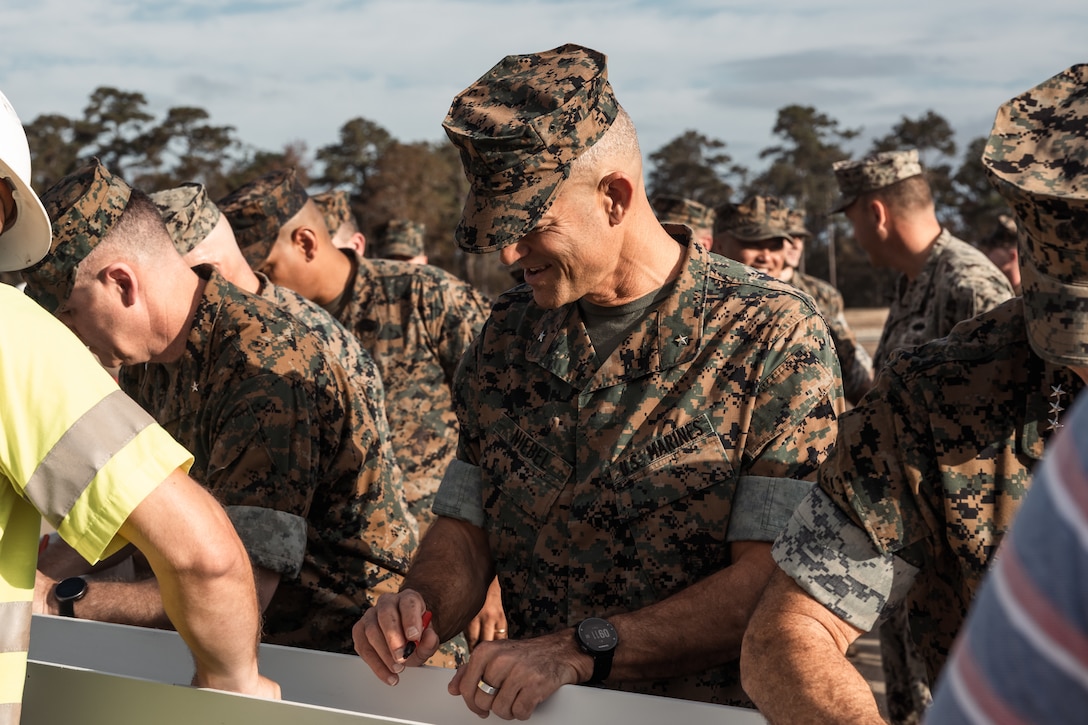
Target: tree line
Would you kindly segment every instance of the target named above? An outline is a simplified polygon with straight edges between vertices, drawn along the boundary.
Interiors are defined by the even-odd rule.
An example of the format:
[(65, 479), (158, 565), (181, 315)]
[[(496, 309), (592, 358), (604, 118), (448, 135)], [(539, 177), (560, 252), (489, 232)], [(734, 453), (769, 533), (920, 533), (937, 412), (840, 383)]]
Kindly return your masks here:
[[(205, 185), (213, 199), (274, 168), (294, 165), (306, 186), (316, 192), (335, 188), (349, 191), (361, 230), (369, 237), (392, 218), (408, 218), (426, 225), (429, 261), (467, 279), (492, 296), (509, 287), (512, 279), (494, 255), (467, 255), (457, 249), (452, 237), (468, 187), (455, 150), (447, 141), (402, 143), (381, 126), (360, 116), (342, 124), (336, 141), (315, 150), (311, 158), (305, 144), (290, 141), (279, 151), (261, 150), (239, 139), (233, 126), (213, 124), (206, 110), (190, 106), (170, 108), (160, 119), (148, 112), (144, 94), (100, 86), (91, 95), (80, 119), (56, 114), (42, 114), (25, 126), (33, 160), (33, 186), (41, 192), (95, 156), (132, 185), (150, 191), (194, 180)], [(890, 298), (894, 272), (873, 269), (853, 239), (843, 215), (825, 215), (838, 191), (831, 164), (850, 157), (843, 145), (861, 134), (810, 106), (789, 105), (779, 109), (773, 131), (776, 143), (758, 154), (765, 167), (755, 171), (733, 162), (723, 141), (689, 129), (648, 155), (647, 190), (651, 196), (660, 193), (681, 195), (713, 207), (754, 194), (775, 195), (804, 212), (813, 240), (806, 246), (805, 271), (837, 283), (848, 306), (884, 306)], [(941, 221), (954, 234), (972, 242), (990, 233), (1006, 206), (987, 181), (980, 159), (986, 138), (972, 140), (959, 164), (953, 130), (945, 118), (931, 110), (914, 119), (904, 116), (886, 136), (873, 140), (871, 151), (917, 147), (927, 172)]]

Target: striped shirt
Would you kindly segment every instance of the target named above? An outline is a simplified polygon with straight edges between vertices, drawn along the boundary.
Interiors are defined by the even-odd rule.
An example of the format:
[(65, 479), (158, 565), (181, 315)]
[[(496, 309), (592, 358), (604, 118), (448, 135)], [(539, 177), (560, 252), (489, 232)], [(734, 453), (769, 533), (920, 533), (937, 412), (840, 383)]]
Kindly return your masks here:
[(1066, 418), (1066, 426), (1055, 438), (1035, 474), (1033, 486), (998, 553), (994, 564), (979, 594), (939, 684), (926, 723), (990, 723), (1005, 725), (1084, 722), (1088, 717), (1088, 398), (1082, 398)]

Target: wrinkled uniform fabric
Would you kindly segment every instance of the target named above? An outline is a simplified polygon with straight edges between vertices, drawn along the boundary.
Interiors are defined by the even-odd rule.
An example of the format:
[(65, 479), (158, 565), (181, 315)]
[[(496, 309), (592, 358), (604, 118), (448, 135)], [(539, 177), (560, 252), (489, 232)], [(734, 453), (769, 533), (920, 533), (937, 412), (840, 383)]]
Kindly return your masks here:
[[(283, 516), (247, 517), (245, 527), (231, 514), (254, 563), (281, 573), (281, 581), (265, 615), (265, 641), (331, 651), (352, 652), (351, 627), (381, 593), (397, 591), (416, 542), (415, 522), (408, 516), (396, 468), (380, 435), (382, 429), (350, 383), (347, 372), (307, 326), (268, 300), (245, 293), (206, 268), (195, 269), (208, 279), (195, 313), (182, 358), (174, 363), (148, 366), (147, 374), (137, 375), (122, 367), (120, 384), (196, 457), (191, 475), (211, 490), (228, 509), (273, 510)], [(278, 552), (288, 557), (295, 548), (290, 527), (277, 525), (293, 516), (305, 521), (305, 552), (300, 571), (292, 571), (291, 561), (277, 561)]]
[(404, 474), (406, 499), (422, 530), (433, 520), (431, 504), (446, 467), (455, 454), (458, 424), (451, 407), (451, 384), (459, 361), (486, 319), (489, 302), (469, 285), (437, 267), (390, 260), (366, 259), (352, 252), (343, 251), (353, 257), (355, 272), (338, 310), (330, 310), (343, 326), (353, 333), (378, 366), (385, 391), (386, 414), (394, 450)]
[(874, 358), (874, 368), (877, 372), (897, 349), (908, 348), (943, 337), (957, 324), (989, 310), (1013, 296), (1012, 289), (1003, 273), (981, 252), (942, 229), (931, 249), (925, 265), (917, 277), (911, 282), (903, 274), (898, 277), (895, 297), (891, 305)]
[[(932, 246), (924, 268), (912, 282), (901, 274), (896, 281), (896, 296), (892, 303), (874, 357), (874, 370), (878, 371), (897, 349), (906, 349), (946, 336), (955, 325), (990, 309), (1013, 296), (1012, 289), (1004, 275), (980, 252), (943, 229)], [(924, 664), (907, 646), (908, 635), (901, 631), (905, 626), (905, 614), (893, 614), (881, 627), (880, 636), (889, 710), (892, 721), (909, 725), (917, 722), (910, 715), (929, 703), (929, 690), (922, 684)]]
[(1052, 425), (1084, 384), (1071, 372), (1035, 357), (1027, 343), (1022, 300), (1018, 297), (956, 327), (948, 337), (895, 356), (878, 376), (876, 384), (859, 406), (841, 417), (835, 451), (819, 472), (819, 486), (801, 503), (773, 550), (775, 560), (799, 585), (839, 617), (863, 630), (870, 630), (884, 611), (905, 606), (911, 640), (931, 683), (936, 681), (982, 576), (1031, 483), (1032, 468), (1041, 456)]
[[(511, 638), (528, 638), (575, 626), (582, 618), (634, 611), (660, 601), (730, 565), (731, 540), (773, 540), (829, 450), (843, 404), (837, 364), (824, 321), (802, 294), (741, 265), (707, 253), (688, 234), (683, 270), (672, 291), (604, 362), (597, 359), (575, 303), (550, 311), (536, 306), (528, 286), (517, 287), (498, 300), (480, 337), (466, 356), (457, 377), (455, 405), (462, 424), (458, 460), (481, 468), (485, 527), (499, 575)], [(751, 706), (741, 690), (735, 661), (693, 675), (655, 681), (607, 683), (610, 688)], [(737, 488), (747, 488), (753, 499), (744, 513), (733, 516)], [(778, 497), (789, 499), (787, 510), (771, 511)]]
[(1054, 441), (1035, 471), (1034, 483), (981, 588), (948, 663), (927, 717), (929, 722), (945, 724), (978, 722), (1071, 723), (1082, 721), (1088, 711), (1088, 650), (1082, 644), (1088, 640), (1088, 594), (1084, 586), (1084, 573), (1088, 566), (1088, 468), (1084, 462), (1088, 445), (1088, 399), (1080, 399), (1071, 414), (1067, 427)]
[(790, 283), (812, 297), (827, 323), (833, 341), (835, 345), (842, 375), (844, 395), (849, 402), (856, 405), (871, 387), (873, 382), (872, 360), (866, 350), (858, 341), (845, 319), (843, 298), (840, 292), (833, 286), (824, 280), (794, 271)]

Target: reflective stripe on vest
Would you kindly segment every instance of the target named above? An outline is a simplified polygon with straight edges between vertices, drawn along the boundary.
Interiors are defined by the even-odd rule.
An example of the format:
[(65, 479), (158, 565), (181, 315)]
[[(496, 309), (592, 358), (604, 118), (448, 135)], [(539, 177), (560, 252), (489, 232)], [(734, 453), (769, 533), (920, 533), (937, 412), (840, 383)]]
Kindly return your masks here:
[(0, 602), (0, 652), (6, 653), (17, 652), (26, 652), (29, 647), (32, 616), (32, 601), (27, 601)]
[(25, 496), (55, 529), (67, 515), (73, 506), (98, 473), (118, 451), (122, 449), (155, 420), (120, 390), (115, 390), (87, 411), (69, 428), (46, 455), (28, 481), (25, 490)]
[(0, 725), (19, 725), (21, 717), (21, 703), (0, 703)]

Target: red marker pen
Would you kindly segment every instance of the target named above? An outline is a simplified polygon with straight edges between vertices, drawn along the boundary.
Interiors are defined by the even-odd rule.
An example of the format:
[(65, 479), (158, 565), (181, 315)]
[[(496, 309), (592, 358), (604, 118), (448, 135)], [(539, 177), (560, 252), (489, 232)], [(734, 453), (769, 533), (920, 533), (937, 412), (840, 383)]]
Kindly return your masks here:
[[(406, 659), (413, 654), (420, 640), (411, 640), (405, 645), (402, 657)], [(423, 613), (422, 618), (422, 629), (426, 630), (430, 623), (432, 618), (432, 613), (428, 610)]]

